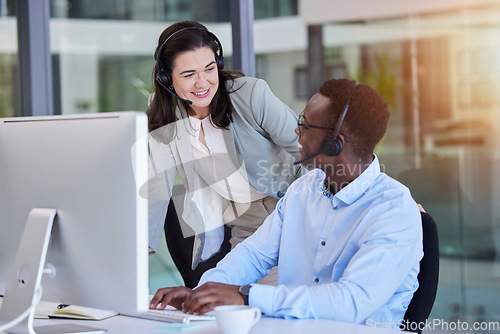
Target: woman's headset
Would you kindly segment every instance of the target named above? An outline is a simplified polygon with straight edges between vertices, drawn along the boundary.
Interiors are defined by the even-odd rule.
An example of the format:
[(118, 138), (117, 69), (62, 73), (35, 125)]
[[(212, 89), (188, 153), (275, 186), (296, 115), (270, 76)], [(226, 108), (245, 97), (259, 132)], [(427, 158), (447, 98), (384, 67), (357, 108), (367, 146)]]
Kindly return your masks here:
[(187, 27), (178, 30), (171, 34), (161, 45), (158, 50), (156, 64), (156, 79), (159, 84), (170, 92), (170, 90), (166, 87), (172, 85), (172, 80), (171, 76), (166, 73), (163, 69), (161, 62), (161, 55), (169, 39), (178, 33), (187, 30), (198, 30), (203, 31), (211, 35), (217, 44), (219, 48), (219, 52), (216, 58), (217, 66), (220, 71), (224, 68), (224, 64), (223, 51), (222, 46), (218, 38), (211, 32), (204, 28), (198, 27)]

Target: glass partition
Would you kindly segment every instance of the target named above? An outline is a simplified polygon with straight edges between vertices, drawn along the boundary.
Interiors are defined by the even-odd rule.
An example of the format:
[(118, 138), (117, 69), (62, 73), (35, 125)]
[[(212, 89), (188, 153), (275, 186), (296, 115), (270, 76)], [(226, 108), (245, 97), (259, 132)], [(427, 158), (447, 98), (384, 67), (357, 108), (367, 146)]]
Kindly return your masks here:
[[(325, 53), (325, 73), (334, 76), (330, 68), (340, 66), (346, 69), (347, 76), (374, 86), (390, 103), (391, 117), (387, 135), (377, 147), (377, 152), (386, 172), (409, 187), (414, 197), (436, 220), (439, 232), (441, 268), (438, 295), (431, 317), (447, 321), (489, 322), (499, 321), (500, 297), (500, 213), (498, 203), (500, 191), (498, 118), (500, 106), (499, 100), (500, 82), (500, 4), (478, 7), (470, 7), (459, 11), (346, 25), (327, 25), (323, 26)], [(350, 38), (337, 38), (341, 35)]]
[[(152, 90), (152, 72), (155, 65), (153, 57), (159, 35), (168, 26), (175, 22), (161, 22), (157, 21), (147, 22), (133, 20), (129, 21), (86, 19), (52, 18), (50, 23), (51, 31), (51, 46), (54, 59), (53, 64), (54, 68), (55, 114), (64, 114), (134, 110), (144, 111), (147, 107), (147, 99)], [(216, 32), (224, 46), (230, 44), (231, 34), (229, 23), (206, 24), (209, 29)], [(231, 52), (226, 52), (227, 56), (229, 67)]]
[[(348, 77), (375, 87), (389, 103), (391, 115), (387, 134), (376, 150), (385, 171), (409, 187), (414, 197), (437, 221), (440, 243), (440, 279), (438, 293), (431, 318), (449, 322), (460, 320), (472, 323), (500, 322), (500, 212), (498, 208), (500, 197), (500, 139), (499, 135), (500, 93), (500, 3), (492, 3), (488, 5), (476, 6), (471, 3), (460, 10), (388, 19), (322, 25), (323, 51), (324, 72), (324, 79)], [(255, 46), (257, 53), (257, 75), (267, 80), (275, 93), (298, 113), (304, 108), (308, 95), (307, 27), (299, 22), (280, 18), (278, 24), (255, 20)]]
[[(169, 25), (179, 20), (197, 20), (203, 23), (218, 36), (223, 46), (226, 68), (232, 68), (232, 53), (231, 26), (229, 22), (229, 0), (206, 0), (184, 1), (177, 0), (135, 1), (102, 1), (98, 2), (85, 0), (74, 1), (64, 0), (51, 0), (51, 49), (53, 53), (54, 106), (56, 114), (63, 114), (101, 112), (123, 110), (145, 110), (147, 106), (147, 98), (152, 90), (152, 72), (154, 65), (153, 53), (160, 33)], [(256, 16), (269, 17), (287, 16), (297, 13), (297, 0), (274, 0), (269, 2), (255, 1)]]
[(2, 2), (0, 5), (0, 117), (13, 117), (16, 113), (19, 104), (17, 100), (18, 95), (17, 78), (18, 73), (17, 62), (17, 22), (13, 3), (9, 2)]

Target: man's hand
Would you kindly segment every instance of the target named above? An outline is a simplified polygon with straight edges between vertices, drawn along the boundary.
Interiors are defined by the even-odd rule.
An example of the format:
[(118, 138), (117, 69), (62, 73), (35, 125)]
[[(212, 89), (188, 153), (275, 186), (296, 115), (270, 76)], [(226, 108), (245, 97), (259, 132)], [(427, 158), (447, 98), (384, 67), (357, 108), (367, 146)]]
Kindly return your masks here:
[(212, 282), (208, 282), (192, 291), (192, 292), (185, 300), (182, 307), (182, 311), (185, 313), (200, 315), (213, 310), (216, 306), (225, 305), (244, 305), (244, 298), (239, 292), (239, 286)]
[(182, 309), (184, 301), (194, 292), (190, 288), (180, 286), (180, 287), (163, 288), (158, 290), (151, 300), (149, 307), (151, 309), (156, 309), (163, 310), (167, 305), (171, 305), (178, 309)]

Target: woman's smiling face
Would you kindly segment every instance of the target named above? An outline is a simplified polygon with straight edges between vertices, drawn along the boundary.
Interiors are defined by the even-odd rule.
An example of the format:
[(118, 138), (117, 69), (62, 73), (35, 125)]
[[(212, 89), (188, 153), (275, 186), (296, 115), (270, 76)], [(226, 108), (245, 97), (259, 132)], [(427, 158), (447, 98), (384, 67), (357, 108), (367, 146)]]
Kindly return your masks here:
[(207, 117), (209, 111), (209, 107), (212, 100), (217, 91), (219, 84), (219, 80), (217, 64), (215, 58), (214, 52), (208, 47), (202, 47), (192, 51), (188, 51), (180, 54), (175, 58), (174, 65), (172, 72), (172, 80), (175, 91), (181, 98), (193, 101), (190, 106), (197, 115), (201, 118)]

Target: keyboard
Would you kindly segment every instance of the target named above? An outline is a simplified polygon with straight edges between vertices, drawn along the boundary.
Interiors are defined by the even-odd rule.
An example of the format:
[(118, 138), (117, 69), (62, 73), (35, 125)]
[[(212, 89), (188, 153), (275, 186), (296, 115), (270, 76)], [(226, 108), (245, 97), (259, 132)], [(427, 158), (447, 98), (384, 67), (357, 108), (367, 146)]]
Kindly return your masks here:
[(145, 313), (144, 318), (156, 320), (160, 320), (170, 322), (179, 322), (183, 323), (188, 324), (192, 321), (210, 321), (215, 320), (215, 315), (211, 312), (201, 315), (186, 314), (179, 310), (172, 308), (167, 307), (165, 310), (149, 310)]
[[(187, 314), (169, 305), (163, 310), (149, 310), (144, 314), (140, 316), (148, 319), (157, 320), (171, 322), (178, 322), (188, 324), (192, 321), (208, 321), (215, 320), (215, 316), (214, 312), (208, 312), (202, 315)], [(149, 295), (149, 301), (154, 296)]]

